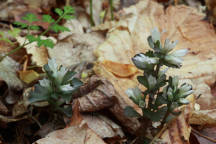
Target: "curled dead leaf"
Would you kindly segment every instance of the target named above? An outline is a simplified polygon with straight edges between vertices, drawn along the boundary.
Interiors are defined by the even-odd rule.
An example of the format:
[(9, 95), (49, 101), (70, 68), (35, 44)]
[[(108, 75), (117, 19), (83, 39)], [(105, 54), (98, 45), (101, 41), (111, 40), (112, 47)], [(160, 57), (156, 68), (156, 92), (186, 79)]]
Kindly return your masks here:
[[(135, 118), (128, 117), (124, 115), (124, 108), (128, 105), (128, 101), (126, 101), (118, 94), (113, 86), (110, 82), (103, 78), (95, 76), (92, 76), (86, 84), (80, 88), (80, 92), (77, 93), (75, 97), (79, 97), (78, 100), (80, 104), (80, 111), (83, 112), (92, 112), (104, 109), (109, 109), (112, 114), (121, 122), (123, 126), (130, 130), (128, 131), (132, 133), (134, 132), (138, 129), (140, 125), (139, 121)], [(78, 96), (82, 95), (82, 97)]]
[(40, 75), (35, 71), (33, 70), (27, 70), (25, 71), (19, 71), (19, 78), (24, 82), (28, 84), (39, 78)]
[(137, 73), (138, 70), (137, 69), (134, 65), (128, 64), (124, 64), (111, 61), (106, 60), (102, 62), (102, 63), (107, 70), (111, 72), (115, 75), (119, 77), (125, 78), (128, 77), (132, 76)]

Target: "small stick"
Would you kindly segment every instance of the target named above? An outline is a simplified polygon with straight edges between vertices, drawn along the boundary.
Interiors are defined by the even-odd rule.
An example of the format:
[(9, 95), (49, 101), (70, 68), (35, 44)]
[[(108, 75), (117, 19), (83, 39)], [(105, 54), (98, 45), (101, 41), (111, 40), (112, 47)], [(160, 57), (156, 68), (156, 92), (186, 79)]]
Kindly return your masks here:
[(193, 128), (192, 127), (192, 132), (193, 132), (198, 135), (206, 139), (215, 143), (216, 143), (216, 139), (214, 139), (204, 135), (198, 131)]

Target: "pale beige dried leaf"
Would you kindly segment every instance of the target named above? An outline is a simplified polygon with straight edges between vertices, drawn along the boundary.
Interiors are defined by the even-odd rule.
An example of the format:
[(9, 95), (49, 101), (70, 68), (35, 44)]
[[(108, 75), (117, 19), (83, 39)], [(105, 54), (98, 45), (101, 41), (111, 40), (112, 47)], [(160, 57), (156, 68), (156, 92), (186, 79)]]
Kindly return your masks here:
[(85, 123), (84, 125), (78, 125), (74, 126), (59, 130), (53, 132), (47, 135), (46, 137), (35, 142), (34, 144), (105, 144), (105, 142), (90, 129), (88, 127)]
[(65, 66), (69, 66), (78, 64), (82, 62), (91, 62), (95, 61), (96, 58), (95, 57), (93, 54), (94, 49), (100, 44), (104, 41), (104, 37), (100, 34), (96, 33), (84, 33), (86, 34), (78, 33), (74, 33), (68, 37), (66, 41), (57, 43), (54, 47), (53, 49), (48, 49), (48, 51), (50, 58), (55, 58), (57, 63)]
[(213, 109), (209, 110), (205, 110), (195, 111), (193, 112), (191, 117), (190, 120), (190, 124), (203, 125), (216, 125), (216, 109)]
[[(32, 62), (36, 64), (37, 66), (41, 66), (41, 67), (46, 64), (47, 64), (48, 60), (48, 55), (47, 48), (43, 47), (45, 46), (38, 47), (36, 42), (32, 42), (34, 43), (31, 43), (25, 46), (27, 53), (32, 55), (31, 60), (32, 58)], [(25, 38), (21, 37), (17, 37), (17, 40), (20, 44), (21, 45), (25, 42)], [(56, 39), (52, 37), (48, 37), (48, 38), (52, 39), (54, 43), (56, 43)], [(42, 39), (46, 39), (47, 37), (43, 37), (45, 36), (41, 37)], [(28, 42), (27, 40), (26, 42)]]
[(118, 136), (122, 138), (124, 135), (124, 134), (120, 126), (115, 123), (106, 117), (101, 115), (83, 115), (83, 118), (84, 120), (87, 124), (89, 128), (90, 128), (98, 135), (102, 138), (109, 138), (116, 137)]

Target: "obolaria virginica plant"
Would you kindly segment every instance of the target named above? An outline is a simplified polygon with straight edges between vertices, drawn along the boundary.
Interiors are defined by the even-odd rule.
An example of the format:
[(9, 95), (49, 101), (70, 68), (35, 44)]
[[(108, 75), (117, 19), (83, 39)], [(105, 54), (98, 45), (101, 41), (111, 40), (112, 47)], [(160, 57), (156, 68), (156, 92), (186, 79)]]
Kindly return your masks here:
[[(138, 105), (142, 109), (143, 115), (142, 117), (144, 117), (151, 121), (156, 122), (160, 121), (163, 124), (173, 117), (179, 114), (176, 110), (176, 108), (182, 105), (190, 103), (186, 98), (189, 95), (193, 93), (192, 86), (186, 83), (179, 85), (179, 78), (176, 76), (167, 76), (166, 74), (168, 67), (175, 68), (180, 68), (182, 64), (182, 56), (186, 55), (188, 49), (183, 49), (172, 52), (177, 43), (177, 41), (172, 42), (168, 39), (166, 39), (163, 46), (160, 39), (160, 33), (157, 28), (151, 32), (151, 36), (148, 37), (148, 44), (152, 49), (145, 53), (141, 53), (134, 56), (132, 59), (133, 62), (138, 69), (143, 70), (143, 75), (137, 77), (139, 83), (146, 87), (146, 91), (141, 91), (138, 87), (127, 90), (127, 93), (134, 103)], [(126, 107), (125, 112), (126, 115), (131, 116), (141, 117), (141, 115), (136, 112), (132, 107)], [(146, 99), (149, 99), (147, 104)]]
[(78, 79), (74, 77), (76, 73), (65, 68), (65, 67), (57, 65), (54, 59), (52, 59), (48, 61), (48, 63), (43, 67), (44, 69), (46, 74), (46, 78), (43, 78), (45, 79), (39, 81), (39, 84), (36, 84), (34, 89), (30, 94), (29, 102), (31, 103), (42, 102), (44, 101), (48, 102), (52, 110), (56, 112), (60, 112), (66, 115), (67, 116), (71, 116), (72, 110), (71, 103), (73, 99), (73, 94), (82, 84), (82, 82)]
[[(38, 47), (43, 46), (47, 47), (52, 48), (54, 47), (54, 43), (51, 39), (47, 38), (48, 39), (43, 39), (42, 36), (46, 35), (50, 30), (56, 32), (71, 31), (66, 27), (62, 26), (58, 24), (62, 19), (68, 20), (73, 18), (74, 10), (75, 9), (70, 6), (65, 6), (63, 10), (58, 8), (55, 9), (55, 11), (58, 15), (59, 16), (57, 20), (53, 19), (50, 15), (44, 15), (42, 16), (42, 20), (39, 20), (37, 16), (35, 14), (31, 13), (28, 13), (21, 19), (26, 22), (14, 22), (14, 26), (15, 25), (19, 28), (15, 28), (9, 31), (8, 32), (10, 36), (15, 38), (19, 33), (21, 30), (22, 29), (27, 29), (27, 34), (25, 38), (25, 42), (21, 45), (17, 47), (0, 58), (0, 61), (4, 59), (5, 57), (10, 55), (14, 53), (25, 46), (35, 42), (37, 43)], [(49, 27), (39, 35), (37, 36), (30, 34), (30, 30), (39, 30), (40, 28), (39, 26), (34, 23), (40, 21), (49, 23)], [(10, 38), (5, 37), (3, 32), (0, 32), (0, 40), (3, 40), (11, 44), (13, 43), (8, 39)]]

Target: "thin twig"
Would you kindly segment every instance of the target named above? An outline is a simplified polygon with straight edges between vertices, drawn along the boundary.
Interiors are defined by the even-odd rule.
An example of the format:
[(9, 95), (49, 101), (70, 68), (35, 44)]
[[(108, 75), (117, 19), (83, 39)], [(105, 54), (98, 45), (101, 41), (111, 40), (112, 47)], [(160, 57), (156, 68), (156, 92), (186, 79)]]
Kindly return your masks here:
[(152, 140), (150, 143), (151, 144), (153, 144), (155, 140), (159, 138), (162, 134), (164, 131), (165, 130), (167, 129), (168, 125), (168, 124), (164, 126), (157, 134)]
[(204, 135), (198, 131), (193, 128), (192, 127), (192, 132), (193, 132), (198, 135), (206, 139), (215, 143), (216, 143), (216, 139), (214, 139), (205, 135)]

